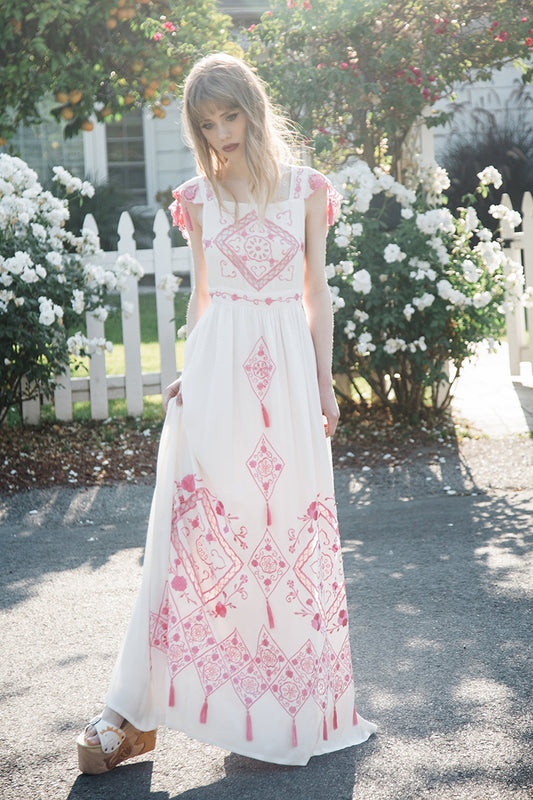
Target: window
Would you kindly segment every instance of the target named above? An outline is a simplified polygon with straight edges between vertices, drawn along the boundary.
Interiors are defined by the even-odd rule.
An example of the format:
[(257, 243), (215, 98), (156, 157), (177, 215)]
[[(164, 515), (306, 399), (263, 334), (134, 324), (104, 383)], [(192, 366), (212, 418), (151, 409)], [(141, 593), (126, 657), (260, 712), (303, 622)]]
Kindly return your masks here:
[(83, 142), (82, 136), (78, 135), (71, 139), (65, 140), (63, 134), (63, 126), (50, 116), (50, 109), (58, 104), (51, 98), (40, 105), (40, 110), (43, 121), (40, 125), (25, 127), (21, 125), (15, 135), (1, 151), (8, 152), (12, 149), (13, 153), (19, 156), (33, 169), (37, 172), (41, 183), (46, 185), (52, 180), (52, 167), (59, 165), (63, 166), (73, 174), (80, 177), (85, 177)]
[(146, 171), (144, 149), (143, 122), (141, 111), (133, 111), (126, 113), (120, 122), (107, 122), (106, 131), (109, 183), (126, 192), (134, 203), (140, 205), (146, 204), (147, 200), (146, 183)]

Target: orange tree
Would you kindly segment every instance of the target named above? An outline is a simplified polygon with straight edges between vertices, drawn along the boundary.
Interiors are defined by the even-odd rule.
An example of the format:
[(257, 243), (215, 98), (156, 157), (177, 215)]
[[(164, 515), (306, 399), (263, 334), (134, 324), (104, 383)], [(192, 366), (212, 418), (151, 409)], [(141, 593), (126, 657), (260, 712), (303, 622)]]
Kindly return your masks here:
[(522, 60), (524, 81), (533, 78), (533, 17), (529, 0), (385, 0), (274, 0), (272, 9), (263, 15), (259, 24), (249, 28), (250, 56), (262, 77), (269, 83), (276, 98), (314, 146), (318, 160), (325, 168), (337, 166), (356, 152), (372, 165), (390, 160), (397, 168), (402, 145), (413, 123), (425, 111), (429, 126), (443, 123), (449, 115), (434, 107), (438, 99), (451, 95), (458, 83), (490, 78), (492, 69), (518, 59)]
[(228, 42), (231, 31), (231, 18), (218, 12), (215, 0), (45, 0), (1, 0), (0, 14), (0, 143), (4, 144), (20, 123), (31, 124), (40, 122), (39, 100), (51, 91), (57, 103), (52, 112), (56, 118), (65, 120), (65, 137), (93, 127), (90, 118), (94, 113), (98, 120), (119, 116), (139, 104), (149, 104), (156, 116), (165, 116), (164, 107), (179, 89), (190, 65), (200, 55), (216, 49), (232, 49)]

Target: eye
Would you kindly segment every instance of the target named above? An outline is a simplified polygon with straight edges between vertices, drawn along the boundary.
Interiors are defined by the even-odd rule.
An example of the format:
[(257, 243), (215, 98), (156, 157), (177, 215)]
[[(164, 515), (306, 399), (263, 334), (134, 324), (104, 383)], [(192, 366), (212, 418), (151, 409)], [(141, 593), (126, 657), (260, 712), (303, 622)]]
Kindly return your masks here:
[(202, 124), (202, 129), (208, 130), (212, 129), (214, 123), (208, 122)]
[(238, 112), (233, 112), (226, 117), (226, 120), (230, 122), (234, 121), (237, 117), (238, 116)]

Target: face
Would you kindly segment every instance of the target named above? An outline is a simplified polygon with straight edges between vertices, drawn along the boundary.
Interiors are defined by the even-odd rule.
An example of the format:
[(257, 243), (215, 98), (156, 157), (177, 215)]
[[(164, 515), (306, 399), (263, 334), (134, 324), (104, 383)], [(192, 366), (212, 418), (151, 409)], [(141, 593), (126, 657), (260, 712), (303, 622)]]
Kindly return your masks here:
[(203, 111), (200, 121), (200, 128), (208, 144), (220, 155), (226, 159), (231, 160), (244, 157), (245, 153), (246, 119), (244, 112), (240, 107), (224, 108), (210, 106)]

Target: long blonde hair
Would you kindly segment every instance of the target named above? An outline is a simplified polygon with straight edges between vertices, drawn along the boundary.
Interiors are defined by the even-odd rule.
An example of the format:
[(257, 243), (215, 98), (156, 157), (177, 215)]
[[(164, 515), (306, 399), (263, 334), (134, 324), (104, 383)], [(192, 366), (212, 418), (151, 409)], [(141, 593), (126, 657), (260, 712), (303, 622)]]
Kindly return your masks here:
[(261, 80), (244, 61), (224, 53), (218, 53), (206, 57), (196, 63), (186, 79), (183, 98), (185, 135), (188, 143), (194, 150), (198, 170), (208, 178), (220, 203), (220, 174), (226, 162), (208, 143), (203, 134), (200, 124), (207, 106), (212, 105), (223, 108), (239, 107), (244, 113), (247, 121), (245, 147), (246, 159), (251, 178), (251, 195), (263, 213), (266, 206), (274, 197), (280, 177), (280, 163), (295, 162), (296, 138), (287, 121), (274, 109)]

